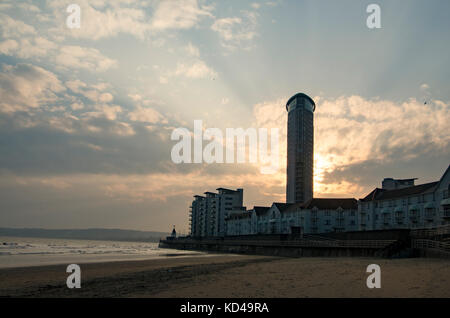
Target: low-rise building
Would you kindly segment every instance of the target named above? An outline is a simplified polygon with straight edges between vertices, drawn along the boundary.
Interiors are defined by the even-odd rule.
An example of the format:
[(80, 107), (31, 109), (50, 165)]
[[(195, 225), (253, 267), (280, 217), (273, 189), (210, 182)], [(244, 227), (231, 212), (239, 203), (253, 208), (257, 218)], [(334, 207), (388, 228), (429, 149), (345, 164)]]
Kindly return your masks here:
[(359, 200), (352, 198), (313, 198), (304, 203), (274, 203), (269, 207), (256, 207), (248, 211), (243, 205), (243, 189), (232, 190), (219, 188), (217, 193), (206, 192), (205, 196), (196, 196), (191, 207), (191, 236), (214, 236), (218, 237), (242, 235), (269, 234), (291, 234), (295, 233), (316, 234), (332, 232), (363, 231), (371, 230), (427, 228), (450, 224), (450, 165), (439, 181), (419, 185), (415, 185), (415, 178), (407, 179), (385, 178), (382, 183), (382, 188), (376, 188), (365, 197)]
[(390, 178), (384, 179), (382, 188), (376, 188), (358, 202), (359, 226), (359, 230), (372, 230), (410, 228), (429, 228), (449, 224), (450, 222), (450, 202), (449, 198), (450, 184), (450, 165), (439, 181), (432, 182), (418, 185), (413, 184), (415, 179), (407, 179), (397, 180)]
[(226, 219), (227, 223), (227, 235), (273, 234), (285, 234), (302, 233), (306, 234), (347, 231), (354, 231), (358, 229), (357, 199), (339, 199), (315, 198), (303, 203), (292, 204), (280, 203), (273, 203), (271, 207), (255, 207), (251, 210), (237, 214), (232, 215)]

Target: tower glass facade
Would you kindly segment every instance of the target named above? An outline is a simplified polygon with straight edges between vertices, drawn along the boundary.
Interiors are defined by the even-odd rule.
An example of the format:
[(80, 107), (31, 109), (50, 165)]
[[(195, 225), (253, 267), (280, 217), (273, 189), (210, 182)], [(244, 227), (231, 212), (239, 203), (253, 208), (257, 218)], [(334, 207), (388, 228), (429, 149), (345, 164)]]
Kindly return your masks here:
[(290, 98), (285, 106), (288, 113), (287, 142), (287, 176), (286, 203), (303, 203), (313, 198), (313, 174), (314, 144), (314, 117), (315, 103), (310, 97), (302, 93), (298, 93)]

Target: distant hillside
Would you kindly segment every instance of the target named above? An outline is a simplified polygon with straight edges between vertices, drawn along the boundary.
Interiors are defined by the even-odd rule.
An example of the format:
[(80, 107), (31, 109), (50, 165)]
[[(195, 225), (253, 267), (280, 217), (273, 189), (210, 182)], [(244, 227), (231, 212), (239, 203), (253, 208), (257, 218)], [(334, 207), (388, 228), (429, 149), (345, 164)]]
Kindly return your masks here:
[(160, 232), (140, 231), (132, 230), (110, 229), (50, 229), (28, 228), (0, 228), (0, 236), (27, 237), (50, 238), (73, 239), (100, 240), (132, 241), (158, 242), (160, 238), (167, 237), (169, 233)]

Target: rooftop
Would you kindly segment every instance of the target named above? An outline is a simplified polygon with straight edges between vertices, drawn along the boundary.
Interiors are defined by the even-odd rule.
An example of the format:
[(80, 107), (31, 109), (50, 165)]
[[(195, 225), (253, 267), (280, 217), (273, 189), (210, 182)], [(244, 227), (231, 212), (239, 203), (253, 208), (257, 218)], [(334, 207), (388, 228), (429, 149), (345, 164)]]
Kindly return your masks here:
[(220, 192), (223, 192), (231, 194), (241, 192), (238, 190), (242, 190), (243, 189), (231, 190), (233, 189), (221, 188), (217, 188), (216, 190)]
[(273, 204), (277, 207), (280, 212), (282, 212), (289, 208), (291, 206), (295, 204), (291, 203), (280, 203), (274, 202)]
[(290, 102), (299, 97), (307, 99), (313, 106), (313, 111), (314, 111), (316, 106), (315, 103), (312, 98), (307, 95), (303, 93), (297, 93), (288, 100), (286, 104), (286, 110), (288, 110), (288, 106), (290, 103)]
[(254, 206), (253, 210), (254, 210), (257, 215), (261, 215), (267, 212), (270, 208), (270, 207)]
[(386, 180), (390, 180), (403, 182), (401, 181), (413, 181), (419, 179), (417, 178), (400, 179), (396, 179), (389, 177), (383, 179)]
[(438, 184), (438, 181), (434, 182), (418, 185), (400, 189), (387, 190), (385, 189), (376, 188), (372, 191), (365, 197), (360, 201), (365, 201), (384, 200), (420, 194), (430, 190)]
[(319, 209), (326, 210), (334, 210), (339, 208), (346, 209), (357, 209), (357, 200), (354, 198), (313, 198), (302, 205), (302, 208), (307, 209), (311, 209), (315, 207)]

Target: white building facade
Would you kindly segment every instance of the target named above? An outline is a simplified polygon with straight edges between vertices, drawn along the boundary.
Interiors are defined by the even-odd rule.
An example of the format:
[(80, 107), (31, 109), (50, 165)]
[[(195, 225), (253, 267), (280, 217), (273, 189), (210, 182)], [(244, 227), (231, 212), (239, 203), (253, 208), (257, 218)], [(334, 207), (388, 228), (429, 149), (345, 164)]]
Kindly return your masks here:
[(217, 188), (218, 193), (208, 192), (204, 192), (205, 196), (195, 195), (190, 210), (189, 220), (190, 222), (190, 235), (193, 237), (220, 237), (226, 235), (226, 224), (225, 219), (235, 211), (242, 211), (243, 207), (243, 189), (232, 190), (223, 188)]
[(242, 235), (269, 234), (292, 234), (297, 233), (310, 234), (334, 232), (353, 231), (358, 230), (358, 211), (356, 199), (326, 199), (316, 198), (302, 204), (273, 203), (271, 207), (256, 207), (251, 210), (238, 214), (231, 215), (227, 220), (227, 236)]
[(364, 198), (359, 200), (358, 204), (359, 224), (359, 230), (370, 230), (399, 229), (430, 228), (450, 224), (450, 201), (449, 197), (450, 183), (450, 165), (439, 181), (418, 185), (414, 185), (413, 179), (407, 179), (397, 180), (390, 178), (383, 180), (383, 187), (375, 189)]
[(439, 181), (414, 186), (414, 179), (400, 179), (387, 178), (383, 180), (383, 187), (375, 189), (364, 198), (359, 200), (352, 198), (313, 198), (304, 203), (274, 203), (269, 207), (256, 207), (247, 211), (243, 205), (243, 189), (232, 190), (219, 188), (217, 193), (205, 192), (206, 196), (195, 196), (191, 209), (191, 236), (216, 236), (214, 237), (266, 234), (317, 234), (333, 232), (363, 231), (397, 229), (432, 228), (450, 224), (450, 165)]

